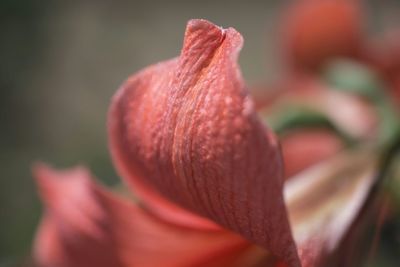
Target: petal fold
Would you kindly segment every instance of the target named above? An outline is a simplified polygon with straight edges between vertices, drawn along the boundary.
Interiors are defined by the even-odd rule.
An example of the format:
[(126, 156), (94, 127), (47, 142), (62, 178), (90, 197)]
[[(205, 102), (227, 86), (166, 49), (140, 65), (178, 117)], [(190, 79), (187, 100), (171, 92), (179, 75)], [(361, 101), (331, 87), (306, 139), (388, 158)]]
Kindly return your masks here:
[(110, 146), (114, 161), (120, 173), (138, 194), (147, 199), (149, 203), (165, 203), (167, 199), (191, 211), (211, 219), (219, 224), (244, 236), (255, 243), (265, 247), (292, 266), (298, 266), (297, 252), (291, 234), (282, 194), (283, 172), (282, 161), (277, 140), (270, 130), (266, 129), (257, 116), (253, 104), (243, 82), (237, 62), (238, 54), (243, 42), (241, 35), (235, 29), (222, 29), (204, 20), (193, 20), (188, 23), (182, 51), (179, 58), (154, 65), (129, 78), (115, 96), (109, 114), (109, 126)]
[(135, 204), (125, 199), (116, 196), (95, 183), (88, 171), (82, 168), (78, 168), (65, 171), (56, 171), (44, 165), (37, 165), (34, 171), (38, 184), (41, 197), (45, 204), (46, 211), (35, 240), (34, 257), (40, 267), (86, 267), (90, 266), (107, 267), (150, 267), (159, 266), (174, 267), (229, 266), (233, 267), (246, 266), (251, 266), (268, 255), (246, 241), (239, 236), (221, 228), (212, 230), (186, 227), (169, 223), (154, 216)]
[(364, 150), (349, 152), (344, 152), (331, 159), (310, 168), (289, 180), (285, 185), (285, 196), (296, 242), (298, 246), (303, 267), (327, 266), (332, 255), (338, 249), (363, 210), (365, 201), (369, 198), (377, 178), (377, 159), (372, 151)]

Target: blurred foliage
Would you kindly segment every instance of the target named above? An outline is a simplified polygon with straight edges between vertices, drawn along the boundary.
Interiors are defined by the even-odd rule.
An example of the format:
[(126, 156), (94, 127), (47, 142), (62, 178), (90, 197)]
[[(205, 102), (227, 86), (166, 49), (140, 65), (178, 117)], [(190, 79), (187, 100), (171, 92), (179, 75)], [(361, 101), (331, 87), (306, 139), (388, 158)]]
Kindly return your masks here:
[(0, 134), (0, 144), (2, 172), (0, 200), (1, 221), (0, 226), (0, 264), (5, 264), (29, 250), (31, 236), (34, 231), (39, 214), (39, 205), (33, 189), (33, 183), (30, 177), (29, 167), (33, 157), (33, 151), (37, 151), (40, 146), (35, 140), (39, 130), (34, 123), (35, 108), (29, 100), (30, 93), (26, 82), (32, 74), (32, 70), (43, 52), (43, 38), (41, 30), (45, 11), (42, 3), (31, 1), (16, 1), (9, 0), (0, 2), (0, 25), (2, 37), (0, 44), (0, 57), (2, 61), (0, 68), (0, 97), (2, 101), (0, 108), (1, 129)]

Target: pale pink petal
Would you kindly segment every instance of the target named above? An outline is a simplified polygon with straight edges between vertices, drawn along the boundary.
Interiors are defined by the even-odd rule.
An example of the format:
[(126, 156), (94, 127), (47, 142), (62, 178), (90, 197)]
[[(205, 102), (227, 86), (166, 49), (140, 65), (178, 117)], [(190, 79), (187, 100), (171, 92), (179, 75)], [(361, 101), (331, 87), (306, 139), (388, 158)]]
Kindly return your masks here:
[[(336, 91), (310, 77), (297, 78), (280, 84), (277, 89), (260, 95), (259, 110), (260, 114), (266, 119), (274, 117), (278, 114), (282, 114), (295, 107), (308, 111), (320, 113), (325, 116), (340, 130), (355, 139), (363, 139), (367, 140), (376, 137), (377, 133), (378, 118), (376, 112), (373, 107), (361, 98), (355, 95), (343, 92)], [(286, 131), (279, 137), (281, 143), (285, 167), (285, 175), (286, 179), (323, 160), (330, 158), (346, 146), (343, 139), (333, 131), (316, 126), (310, 127), (305, 126), (305, 128), (297, 128)]]
[(263, 100), (263, 106), (259, 106), (259, 111), (262, 115), (267, 117), (271, 114), (284, 111), (286, 108), (295, 107), (301, 107), (307, 110), (319, 112), (326, 116), (338, 127), (348, 135), (358, 139), (370, 139), (377, 136), (378, 122), (377, 112), (372, 105), (357, 95), (336, 90), (314, 79), (305, 79), (295, 80), (285, 83), (280, 90), (273, 94), (271, 98), (265, 96)]
[(153, 267), (157, 266), (174, 267), (230, 266), (234, 267), (255, 265), (258, 261), (269, 258), (266, 252), (255, 247), (237, 235), (221, 228), (215, 230), (185, 227), (168, 223), (155, 217), (128, 200), (117, 197), (95, 183), (88, 172), (82, 168), (78, 168), (66, 171), (55, 171), (43, 165), (35, 167), (35, 175), (37, 179), (41, 196), (45, 204), (46, 211), (35, 239), (34, 252), (35, 261), (42, 267), (86, 267), (90, 266), (103, 267)]
[(360, 214), (367, 198), (371, 196), (371, 189), (376, 181), (377, 160), (372, 150), (362, 150), (353, 152), (346, 152), (306, 170), (285, 183), (285, 196), (296, 242), (298, 246), (303, 267), (309, 267), (326, 266), (330, 255), (337, 250)]
[(238, 54), (243, 42), (240, 34), (232, 28), (223, 29), (203, 20), (191, 20), (187, 26), (183, 48), (179, 58), (152, 66), (134, 75), (123, 85), (114, 98), (109, 117), (110, 146), (114, 161), (120, 173), (145, 201), (154, 207), (165, 202), (160, 195), (189, 210), (209, 218), (226, 227), (241, 234), (255, 243), (263, 246), (293, 266), (298, 266), (298, 259), (295, 246), (292, 239), (282, 195), (283, 169), (279, 146), (275, 136), (262, 125), (254, 110), (254, 105), (243, 83), (237, 61)]

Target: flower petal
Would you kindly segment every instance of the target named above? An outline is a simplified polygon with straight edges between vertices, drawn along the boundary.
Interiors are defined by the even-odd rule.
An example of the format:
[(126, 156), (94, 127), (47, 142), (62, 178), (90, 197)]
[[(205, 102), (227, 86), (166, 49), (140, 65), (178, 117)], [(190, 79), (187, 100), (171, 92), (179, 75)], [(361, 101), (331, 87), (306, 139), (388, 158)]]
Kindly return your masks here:
[(281, 140), (283, 156), (285, 163), (285, 172), (286, 178), (289, 178), (296, 174), (317, 163), (327, 159), (333, 156), (343, 148), (343, 144), (339, 137), (327, 130), (321, 129), (299, 129), (284, 135)]
[[(288, 80), (269, 93), (259, 94), (259, 112), (263, 118), (270, 122), (273, 118), (281, 119), (285, 114), (296, 112), (296, 107), (308, 111), (319, 113), (327, 117), (327, 119), (345, 135), (354, 139), (369, 140), (377, 135), (377, 130), (378, 118), (376, 112), (372, 106), (361, 98), (353, 94), (345, 92), (337, 91), (312, 78), (303, 78), (301, 79)], [(340, 134), (320, 125), (304, 126), (299, 125), (280, 134), (279, 137), (281, 143), (285, 167), (285, 177), (287, 179), (313, 165), (331, 157), (347, 146), (346, 142)]]
[(290, 66), (298, 70), (314, 71), (320, 69), (329, 60), (333, 58), (346, 56), (357, 57), (359, 56), (363, 32), (362, 31), (362, 17), (360, 5), (356, 0), (301, 0), (293, 2), (284, 18), (284, 28), (283, 32), (284, 44)]
[(311, 168), (291, 179), (285, 184), (285, 195), (295, 238), (298, 246), (303, 267), (327, 266), (327, 258), (337, 249), (361, 211), (366, 200), (370, 195), (372, 187), (376, 180), (377, 158), (369, 151), (347, 152)]
[(282, 195), (282, 162), (278, 143), (274, 135), (264, 127), (254, 111), (254, 106), (243, 83), (237, 63), (238, 54), (242, 44), (242, 37), (237, 31), (231, 28), (224, 30), (204, 20), (191, 20), (187, 26), (183, 48), (179, 58), (152, 66), (131, 77), (122, 87), (114, 97), (109, 117), (110, 146), (115, 163), (121, 174), (143, 198), (161, 199), (153, 189), (157, 190), (160, 194), (181, 206), (211, 219), (224, 226), (241, 234), (250, 240), (267, 248), (292, 266), (298, 266), (297, 251), (292, 239)]
[(120, 198), (107, 191), (93, 182), (89, 173), (84, 168), (78, 168), (66, 171), (55, 171), (43, 165), (35, 167), (35, 175), (37, 179), (41, 196), (46, 205), (46, 211), (36, 237), (34, 256), (40, 267), (86, 267), (91, 266), (136, 267), (145, 267), (164, 266), (168, 267), (235, 266), (251, 266), (268, 255), (243, 239), (239, 236), (221, 228), (215, 230), (184, 227), (168, 223), (155, 217), (128, 200)]
[(284, 83), (281, 88), (277, 93), (273, 93), (271, 97), (265, 96), (263, 100), (263, 106), (259, 108), (259, 112), (264, 116), (269, 116), (293, 106), (298, 106), (306, 108), (312, 111), (316, 111), (324, 114), (328, 117), (342, 130), (354, 138), (367, 139), (376, 137), (378, 121), (377, 114), (372, 105), (357, 95), (345, 92), (331, 88), (315, 79), (296, 79), (288, 81), (285, 85)]

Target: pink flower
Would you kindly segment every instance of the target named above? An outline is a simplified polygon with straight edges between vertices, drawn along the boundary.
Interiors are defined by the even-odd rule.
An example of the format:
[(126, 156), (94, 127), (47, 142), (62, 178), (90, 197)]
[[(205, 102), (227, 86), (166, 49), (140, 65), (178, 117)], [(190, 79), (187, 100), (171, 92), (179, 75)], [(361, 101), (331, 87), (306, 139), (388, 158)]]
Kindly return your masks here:
[[(364, 150), (337, 154), (337, 145), (334, 139), (332, 146), (336, 156), (330, 160), (304, 170), (284, 184), (284, 162), (277, 137), (259, 118), (240, 73), (237, 60), (243, 41), (241, 35), (233, 28), (223, 29), (205, 20), (191, 20), (187, 25), (182, 52), (178, 58), (153, 65), (130, 77), (112, 99), (108, 124), (110, 150), (118, 172), (137, 197), (135, 201), (120, 196), (95, 183), (87, 170), (78, 168), (67, 171), (56, 171), (43, 165), (35, 166), (35, 174), (46, 210), (36, 238), (34, 256), (41, 267), (111, 266), (124, 267), (168, 266), (175, 267), (212, 266), (322, 266), (338, 248), (361, 210), (375, 180), (376, 156)], [(296, 145), (283, 146), (288, 151)]]

